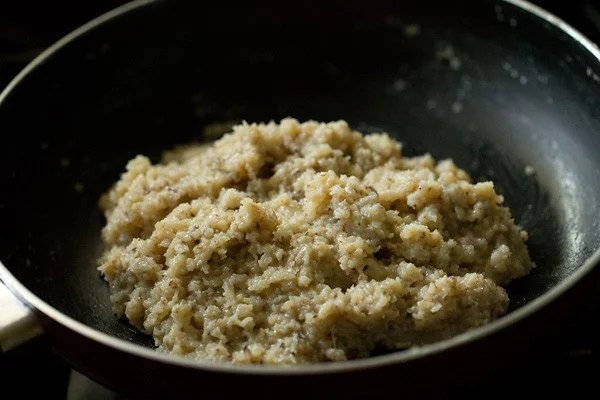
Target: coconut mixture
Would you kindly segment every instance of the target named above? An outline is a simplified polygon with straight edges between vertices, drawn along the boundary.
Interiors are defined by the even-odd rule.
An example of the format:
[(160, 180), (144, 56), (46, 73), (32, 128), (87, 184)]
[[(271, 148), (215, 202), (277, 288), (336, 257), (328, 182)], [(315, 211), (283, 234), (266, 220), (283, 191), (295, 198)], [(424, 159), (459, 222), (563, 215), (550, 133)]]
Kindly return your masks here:
[(527, 274), (533, 266), (524, 243), (528, 235), (515, 224), (492, 182), (472, 183), (467, 173), (448, 160), (437, 162), (429, 155), (403, 158), (400, 144), (385, 134), (363, 135), (350, 129), (346, 122), (317, 123), (284, 119), (278, 124), (242, 124), (213, 144), (183, 147), (165, 154), (163, 162), (155, 165), (141, 155), (130, 161), (123, 176), (100, 201), (108, 222), (101, 233), (107, 249), (98, 268), (108, 282), (115, 311), (139, 329), (153, 336), (159, 350), (192, 358), (240, 363), (291, 364), (366, 357), (374, 350), (403, 348), (447, 338), (495, 319), (506, 312), (509, 300), (503, 287), (513, 279)]

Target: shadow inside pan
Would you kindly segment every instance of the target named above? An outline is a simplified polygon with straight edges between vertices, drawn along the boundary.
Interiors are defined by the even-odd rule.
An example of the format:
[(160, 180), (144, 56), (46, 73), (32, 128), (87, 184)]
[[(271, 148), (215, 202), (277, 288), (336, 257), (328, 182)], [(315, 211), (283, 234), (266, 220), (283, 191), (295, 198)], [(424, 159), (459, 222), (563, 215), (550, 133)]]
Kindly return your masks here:
[(151, 347), (152, 340), (113, 316), (106, 286), (95, 268), (102, 249), (98, 234), (104, 222), (97, 206), (98, 197), (118, 178), (128, 160), (140, 153), (157, 159), (161, 151), (177, 144), (201, 139), (202, 129), (210, 123), (234, 120), (265, 121), (287, 117), (322, 120), (344, 119), (361, 132), (385, 131), (403, 142), (406, 156), (428, 152), (438, 159), (450, 157), (478, 181), (492, 179), (518, 222), (530, 233), (529, 250), (538, 267), (526, 278), (514, 282), (508, 287), (512, 310), (531, 301), (570, 275), (599, 247), (600, 159), (595, 152), (600, 146), (600, 90), (592, 75), (600, 72), (599, 63), (563, 34), (508, 4), (501, 7), (502, 19), (494, 1), (472, 1), (459, 9), (426, 0), (409, 6), (391, 3), (376, 9), (351, 6), (324, 8), (321, 13), (286, 13), (274, 6), (270, 10), (210, 8), (164, 2), (146, 6), (102, 26), (64, 47), (23, 80), (0, 106), (1, 131), (15, 140), (3, 144), (0, 209), (5, 239), (0, 242), (0, 260), (33, 292), (65, 313), (101, 331)]

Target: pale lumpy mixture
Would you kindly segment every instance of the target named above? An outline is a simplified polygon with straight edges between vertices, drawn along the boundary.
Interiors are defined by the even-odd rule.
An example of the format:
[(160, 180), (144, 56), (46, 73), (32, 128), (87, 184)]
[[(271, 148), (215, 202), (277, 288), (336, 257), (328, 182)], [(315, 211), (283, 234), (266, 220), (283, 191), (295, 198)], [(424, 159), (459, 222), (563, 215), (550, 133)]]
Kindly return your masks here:
[(98, 267), (109, 285), (115, 311), (139, 329), (153, 336), (159, 350), (192, 358), (240, 363), (291, 364), (367, 357), (373, 350), (398, 349), (444, 339), (491, 321), (506, 312), (509, 300), (503, 285), (528, 273), (533, 266), (525, 244), (528, 235), (515, 224), (492, 182), (472, 183), (468, 174), (449, 160), (437, 162), (429, 155), (403, 158), (400, 144), (385, 134), (364, 135), (350, 129), (346, 122), (317, 123), (285, 119), (278, 124), (242, 124), (213, 144), (183, 147), (167, 153), (162, 163), (155, 165), (141, 155), (130, 161), (123, 176), (100, 201), (108, 222), (101, 233), (107, 249)]

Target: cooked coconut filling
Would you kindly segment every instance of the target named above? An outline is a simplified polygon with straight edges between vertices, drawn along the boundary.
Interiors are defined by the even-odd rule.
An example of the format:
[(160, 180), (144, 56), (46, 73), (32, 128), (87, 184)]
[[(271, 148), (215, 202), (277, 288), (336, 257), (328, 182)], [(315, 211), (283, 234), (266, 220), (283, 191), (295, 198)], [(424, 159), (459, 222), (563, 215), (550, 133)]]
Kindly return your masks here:
[(345, 121), (325, 123), (284, 119), (278, 124), (241, 124), (212, 144), (181, 147), (166, 153), (162, 162), (154, 165), (143, 155), (130, 161), (120, 179), (100, 201), (107, 222), (101, 233), (106, 249), (98, 267), (109, 286), (115, 313), (154, 338), (158, 350), (196, 359), (242, 363), (289, 364), (344, 360), (369, 356), (374, 349), (399, 349), (444, 339), (489, 322), (506, 313), (509, 300), (504, 287), (513, 279), (526, 275), (534, 267), (525, 244), (528, 235), (515, 224), (492, 182), (473, 183), (468, 174), (449, 160), (435, 161), (430, 155), (403, 157), (400, 144), (385, 134), (362, 134), (351, 129)]

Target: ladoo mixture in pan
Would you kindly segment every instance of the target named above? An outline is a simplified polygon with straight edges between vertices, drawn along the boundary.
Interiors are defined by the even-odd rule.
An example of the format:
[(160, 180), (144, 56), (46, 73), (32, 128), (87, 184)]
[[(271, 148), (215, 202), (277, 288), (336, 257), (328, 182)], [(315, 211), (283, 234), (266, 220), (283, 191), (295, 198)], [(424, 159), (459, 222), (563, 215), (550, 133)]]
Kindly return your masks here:
[(109, 284), (115, 312), (154, 338), (159, 350), (192, 358), (241, 363), (290, 364), (366, 357), (375, 349), (397, 349), (444, 339), (493, 320), (506, 312), (509, 300), (503, 287), (513, 279), (527, 274), (533, 266), (524, 242), (528, 236), (514, 222), (492, 182), (472, 183), (468, 175), (450, 160), (436, 162), (431, 156), (403, 157), (400, 144), (384, 134), (363, 135), (350, 129), (346, 122), (317, 123), (283, 119), (280, 124), (242, 124), (214, 144), (185, 147), (165, 154), (163, 162), (153, 166), (147, 158), (140, 155), (128, 163), (126, 173), (100, 201), (108, 222), (101, 233), (107, 249), (98, 267)]

